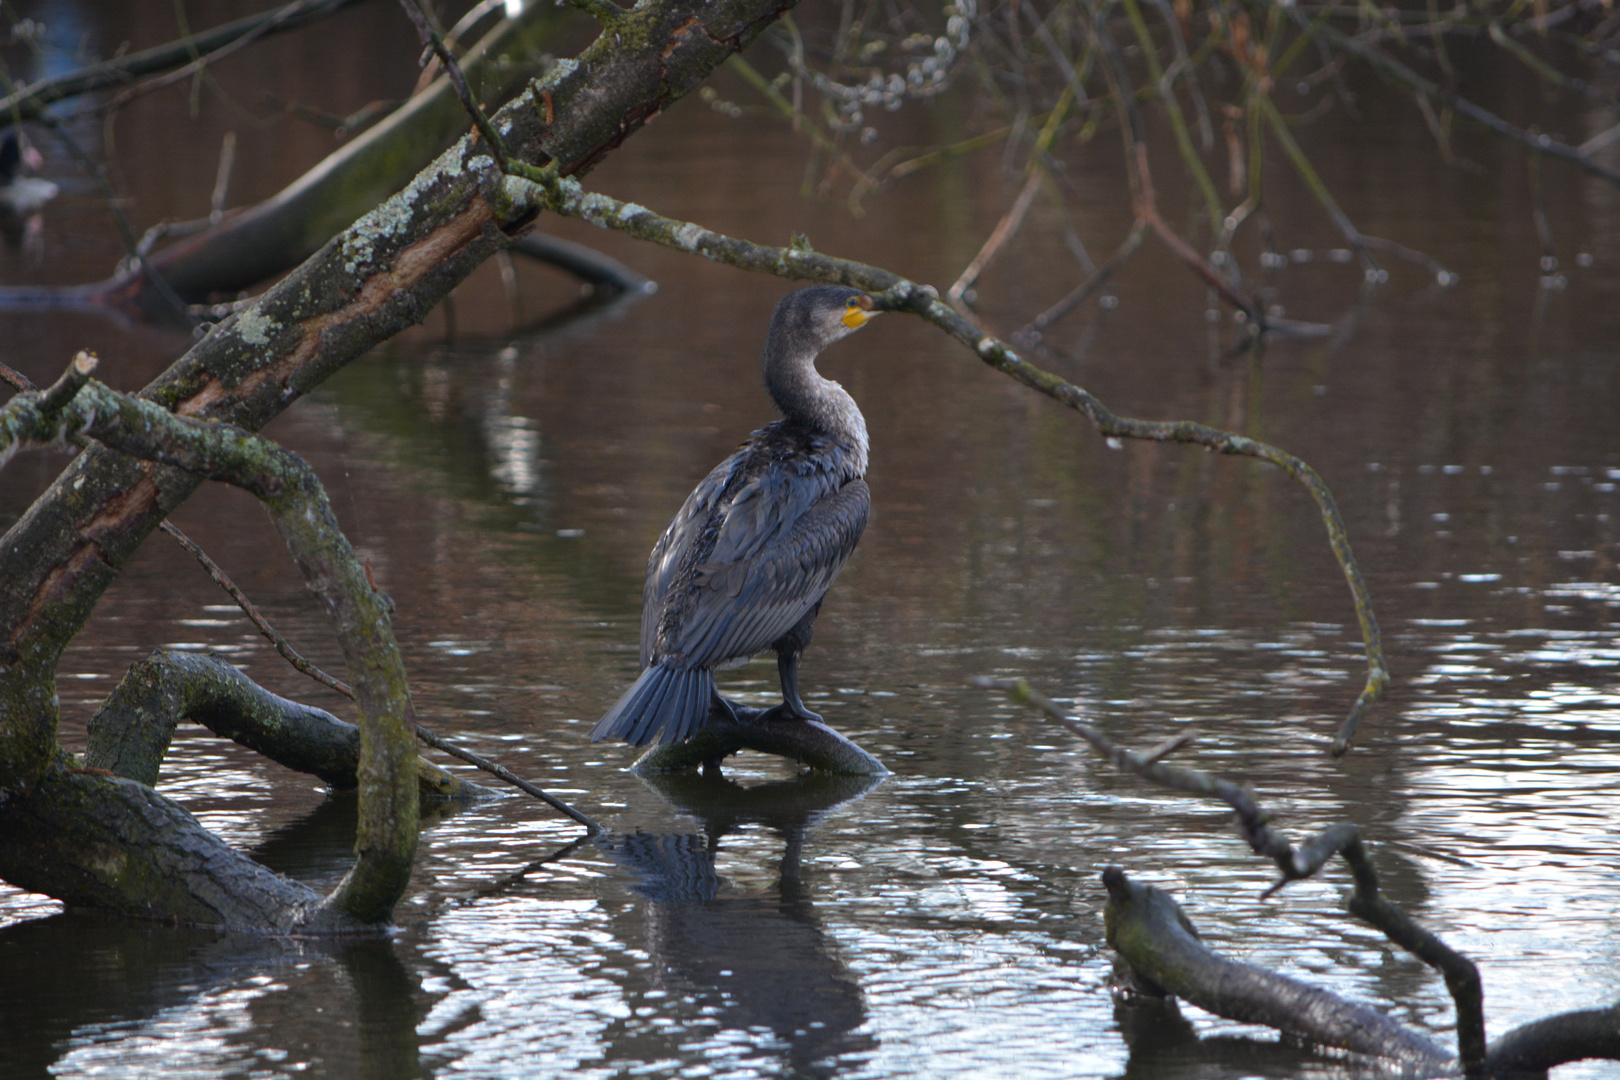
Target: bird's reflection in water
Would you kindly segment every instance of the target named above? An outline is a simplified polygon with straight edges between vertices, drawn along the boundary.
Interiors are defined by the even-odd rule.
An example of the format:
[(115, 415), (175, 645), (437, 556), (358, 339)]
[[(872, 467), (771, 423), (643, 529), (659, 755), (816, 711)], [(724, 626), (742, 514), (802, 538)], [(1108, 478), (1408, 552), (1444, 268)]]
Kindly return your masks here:
[[(714, 772), (648, 775), (645, 782), (680, 811), (698, 819), (703, 831), (692, 834), (607, 834), (595, 840), (603, 851), (640, 878), (635, 890), (645, 897), (646, 948), (654, 968), (650, 982), (630, 1003), (632, 1012), (707, 1017), (723, 1031), (755, 1032), (763, 1049), (780, 1058), (786, 1076), (832, 1076), (874, 1050), (877, 1040), (860, 1030), (867, 1020), (862, 992), (819, 922), (801, 878), (802, 850), (809, 827), (829, 810), (866, 792), (878, 779), (811, 775), (745, 788)], [(726, 834), (746, 825), (765, 826), (784, 841), (775, 888), (762, 893), (737, 892), (716, 872), (716, 856)], [(688, 1054), (693, 1047), (693, 1027), (687, 1024), (677, 1037)], [(624, 1051), (641, 1058), (651, 1050), (638, 1038)]]

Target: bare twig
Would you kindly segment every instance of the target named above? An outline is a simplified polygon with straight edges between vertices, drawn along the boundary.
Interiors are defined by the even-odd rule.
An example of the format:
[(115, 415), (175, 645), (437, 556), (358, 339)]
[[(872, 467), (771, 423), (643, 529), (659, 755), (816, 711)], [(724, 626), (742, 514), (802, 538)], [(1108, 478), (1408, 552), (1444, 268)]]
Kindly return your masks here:
[[(188, 36), (175, 43), (192, 61), (173, 71), (122, 91), (96, 110), (102, 112), (116, 112), (136, 98), (204, 73), (208, 67), (278, 30), (305, 23), (332, 13), (343, 4), (335, 0), (299, 0), (272, 12), (237, 34), (230, 36), (216, 47), (201, 34)], [(202, 44), (205, 40), (209, 41), (208, 52)]]
[(227, 592), (258, 630), (295, 669), (318, 682), (352, 699), (355, 693), (347, 683), (328, 674), (295, 650), (282, 634), (269, 623), (234, 582), (205, 551), (170, 521), (164, 521), (160, 527), (194, 557), (216, 583)]
[(50, 103), (124, 83), (145, 74), (166, 70), (202, 54), (215, 54), (230, 43), (297, 28), (336, 12), (356, 0), (301, 0), (273, 10), (259, 13), (167, 44), (131, 54), (10, 90), (0, 101), (0, 115), (36, 120)]
[(946, 296), (949, 303), (961, 310), (964, 295), (1005, 244), (1019, 229), (1029, 208), (1045, 179), (1044, 157), (1057, 133), (1072, 101), (1072, 90), (1066, 87), (1059, 101), (1049, 114), (1035, 142), (1034, 148), (1026, 167), (1026, 181), (1019, 194), (974, 258), (948, 290)]
[[(170, 522), (165, 521), (161, 527), (194, 556), (209, 574), (232, 598), (277, 651), (298, 670), (326, 686), (352, 699), (355, 694), (347, 684), (325, 673), (297, 652), (283, 636), (261, 614), (230, 578), (204, 551)], [(601, 831), (601, 826), (587, 815), (518, 776), (502, 766), (445, 740), (420, 725), (412, 715), (409, 719), (416, 737), (424, 743), (469, 763), (536, 797), (594, 832)]]
[(469, 763), (499, 778), (532, 796), (541, 800), (588, 829), (593, 835), (603, 831), (603, 827), (587, 815), (501, 766), (439, 737), (413, 721), (416, 737), (426, 744)]
[(236, 136), (234, 131), (227, 131), (223, 137), (215, 183), (210, 202), (210, 212), (208, 220), (210, 224), (217, 224), (223, 219), (229, 187), (235, 160)]
[(0, 380), (11, 386), (18, 391), (27, 392), (37, 389), (36, 385), (26, 375), (4, 363), (0, 361)]
[(422, 11), (417, 0), (400, 0), (401, 5), (415, 26), (426, 50), (422, 61), (425, 67), (429, 54), (436, 55), (444, 66), (465, 108), (502, 172), (508, 171), (509, 159), (503, 140), (472, 96), (462, 70), (439, 33), (431, 24)]
[(1062, 299), (1037, 316), (1013, 335), (1015, 340), (1036, 341), (1045, 330), (1101, 289), (1118, 269), (1124, 265), (1140, 246), (1149, 224), (1139, 217), (1124, 240), (1109, 259), (1083, 282)]

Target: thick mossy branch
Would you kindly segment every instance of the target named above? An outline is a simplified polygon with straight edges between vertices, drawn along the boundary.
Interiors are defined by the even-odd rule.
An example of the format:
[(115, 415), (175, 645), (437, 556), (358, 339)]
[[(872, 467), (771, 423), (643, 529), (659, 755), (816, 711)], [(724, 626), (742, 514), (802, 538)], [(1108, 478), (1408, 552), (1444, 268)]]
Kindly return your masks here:
[(877, 293), (884, 309), (911, 311), (945, 331), (997, 370), (1085, 415), (1105, 437), (1195, 444), (1225, 454), (1253, 457), (1277, 466), (1305, 488), (1316, 501), (1334, 553), (1349, 585), (1363, 638), (1368, 672), (1362, 691), (1333, 739), (1332, 751), (1336, 756), (1349, 749), (1361, 720), (1389, 683), (1389, 675), (1369, 594), (1354, 557), (1345, 526), (1329, 488), (1306, 462), (1269, 444), (1190, 421), (1149, 421), (1117, 416), (1092, 394), (1027, 362), (1003, 342), (987, 334), (938, 298), (935, 292), (883, 269), (814, 252), (806, 247), (773, 248), (719, 234), (695, 224), (667, 218), (641, 206), (587, 191), (575, 180), (558, 176), (556, 171), (517, 167), (505, 182), (503, 215), (520, 216), (527, 211), (545, 209), (741, 269), (793, 279), (839, 284)]
[(778, 709), (759, 710), (731, 701), (735, 721), (718, 709), (712, 710), (707, 725), (687, 739), (677, 743), (658, 745), (644, 753), (631, 768), (639, 774), (688, 770), (719, 763), (723, 759), (744, 749), (780, 756), (830, 774), (860, 777), (882, 777), (890, 773), (876, 758), (839, 733), (819, 722), (777, 719)]
[(1108, 894), (1105, 916), (1107, 941), (1146, 985), (1189, 1002), (1216, 1015), (1244, 1022), (1261, 1024), (1322, 1045), (1403, 1063), (1424, 1076), (1451, 1073), (1455, 1063), (1441, 1048), (1379, 1012), (1300, 981), (1220, 956), (1202, 943), (1192, 923), (1170, 895), (1154, 886), (1131, 881), (1119, 867), (1108, 867), (1102, 875)]
[[(161, 649), (133, 665), (92, 718), (83, 764), (154, 786), (177, 723), (186, 718), (294, 770), (310, 774), (339, 789), (355, 789), (362, 744), (360, 729), (318, 708), (282, 698), (261, 687), (233, 665), (217, 656)], [(460, 779), (436, 765), (417, 758), (418, 789), (422, 797), (468, 799), (489, 795), (490, 791)]]
[[(81, 435), (132, 457), (178, 467), (193, 475), (229, 483), (255, 494), (270, 515), (311, 590), (319, 598), (342, 647), (361, 717), (361, 748), (356, 770), (361, 790), (356, 865), (326, 903), (357, 923), (385, 923), (407, 885), (417, 840), (416, 758), (408, 688), (389, 620), (390, 601), (375, 590), (337, 523), (320, 482), (300, 457), (275, 443), (237, 428), (176, 415), (152, 402), (116, 392), (89, 378), (75, 396), (52, 411), (36, 409), (39, 442)], [(94, 360), (81, 352), (72, 365), (75, 377), (86, 375)]]
[(146, 785), (127, 779), (82, 771), (61, 759), (25, 794), (0, 803), (0, 876), (19, 888), (49, 895), (74, 906), (142, 917), (263, 932), (288, 933), (355, 932), (367, 927), (323, 906), (321, 897), (307, 886), (273, 872), (221, 842), (184, 809)]

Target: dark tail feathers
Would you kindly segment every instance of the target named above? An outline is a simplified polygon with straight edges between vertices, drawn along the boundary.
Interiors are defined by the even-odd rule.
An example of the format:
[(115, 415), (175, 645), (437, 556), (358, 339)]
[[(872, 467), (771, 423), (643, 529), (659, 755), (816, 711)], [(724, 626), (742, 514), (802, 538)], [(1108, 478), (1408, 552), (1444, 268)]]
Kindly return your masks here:
[(684, 740), (701, 727), (707, 719), (716, 692), (713, 674), (709, 669), (679, 669), (654, 665), (647, 668), (593, 728), (589, 736), (593, 742), (613, 738), (639, 747), (655, 740), (666, 743)]

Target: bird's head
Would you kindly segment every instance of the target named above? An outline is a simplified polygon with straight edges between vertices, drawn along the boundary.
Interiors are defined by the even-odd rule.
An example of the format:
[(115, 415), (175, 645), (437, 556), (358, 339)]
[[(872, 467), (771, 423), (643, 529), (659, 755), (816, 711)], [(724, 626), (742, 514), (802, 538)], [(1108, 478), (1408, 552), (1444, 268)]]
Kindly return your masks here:
[(779, 303), (772, 321), (771, 337), (782, 341), (792, 353), (816, 352), (864, 325), (880, 312), (871, 296), (858, 290), (839, 286), (814, 286), (787, 295)]

